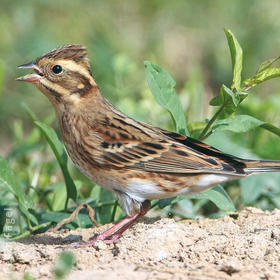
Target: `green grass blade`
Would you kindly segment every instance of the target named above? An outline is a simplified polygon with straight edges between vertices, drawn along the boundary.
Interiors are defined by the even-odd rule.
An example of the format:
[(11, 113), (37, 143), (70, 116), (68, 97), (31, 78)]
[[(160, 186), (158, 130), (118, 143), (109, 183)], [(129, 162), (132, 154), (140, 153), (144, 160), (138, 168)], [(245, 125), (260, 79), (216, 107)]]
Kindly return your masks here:
[(35, 121), (39, 121), (38, 117), (36, 115), (30, 108), (26, 103), (22, 102), (21, 105), (22, 107), (31, 119), (35, 122)]
[[(67, 204), (68, 198), (72, 198), (75, 202), (76, 201), (77, 195), (77, 189), (73, 180), (70, 175), (67, 165), (67, 155), (64, 146), (58, 138), (56, 132), (52, 128), (45, 124), (41, 122), (37, 121), (35, 121), (35, 125), (40, 129), (47, 141), (55, 155), (56, 158), (59, 164), (63, 174), (65, 180), (67, 192), (67, 199), (66, 204)], [(64, 207), (67, 208), (67, 205)]]

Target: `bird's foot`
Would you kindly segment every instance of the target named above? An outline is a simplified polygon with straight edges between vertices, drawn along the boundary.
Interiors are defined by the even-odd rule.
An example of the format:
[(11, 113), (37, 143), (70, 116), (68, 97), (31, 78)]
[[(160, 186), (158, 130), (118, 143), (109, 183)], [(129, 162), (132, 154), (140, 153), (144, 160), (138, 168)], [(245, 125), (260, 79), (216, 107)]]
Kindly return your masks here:
[(110, 236), (105, 236), (102, 233), (98, 235), (91, 240), (87, 242), (76, 242), (71, 244), (70, 246), (73, 248), (77, 248), (92, 247), (97, 247), (95, 246), (97, 242), (101, 241), (106, 244), (113, 244), (117, 243), (118, 239), (119, 239), (120, 235), (116, 234), (114, 234)]
[(119, 238), (125, 230), (126, 230), (135, 222), (144, 215), (146, 214), (146, 213), (150, 208), (150, 201), (145, 201), (142, 206), (142, 207), (141, 211), (137, 214), (133, 216), (124, 218), (111, 227), (105, 231), (98, 235), (88, 242), (82, 243), (74, 243), (73, 242), (72, 247), (76, 248), (89, 247), (95, 247), (96, 242), (98, 241), (102, 241), (106, 244), (113, 244), (117, 242)]

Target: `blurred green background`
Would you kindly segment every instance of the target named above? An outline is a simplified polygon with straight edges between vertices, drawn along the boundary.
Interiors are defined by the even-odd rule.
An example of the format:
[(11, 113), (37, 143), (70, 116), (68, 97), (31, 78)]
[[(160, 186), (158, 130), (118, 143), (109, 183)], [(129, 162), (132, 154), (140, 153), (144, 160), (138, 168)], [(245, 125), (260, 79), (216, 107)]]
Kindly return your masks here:
[[(82, 44), (87, 46), (94, 75), (104, 95), (117, 107), (132, 117), (163, 128), (174, 130), (169, 114), (156, 103), (147, 85), (144, 69), (144, 60), (149, 60), (165, 68), (177, 82), (177, 91), (185, 109), (188, 122), (201, 121), (213, 114), (213, 108), (208, 105), (210, 99), (217, 94), (222, 83), (230, 86), (232, 76), (230, 55), (223, 29), (230, 28), (240, 42), (244, 52), (244, 64), (243, 79), (254, 74), (261, 62), (280, 55), (280, 1), (276, 0), (265, 1), (261, 0), (249, 1), (239, 0), (231, 1), (215, 0), (207, 1), (203, 0), (191, 1), (149, 0), (80, 1), (68, 0), (55, 1), (31, 0), (0, 0), (0, 84), (1, 88), (0, 107), (0, 154), (8, 158), (13, 168), (32, 186), (42, 188), (61, 181), (61, 175), (52, 153), (46, 146), (45, 142), (34, 129), (34, 125), (21, 105), (23, 101), (43, 120), (57, 129), (57, 124), (52, 107), (46, 98), (32, 85), (15, 82), (15, 78), (23, 74), (23, 70), (17, 70), (16, 66), (33, 60), (44, 53), (63, 44)], [(208, 142), (232, 154), (274, 159), (280, 159), (279, 137), (260, 129), (240, 135), (231, 134), (211, 137)], [(280, 127), (280, 82), (276, 78), (254, 89), (238, 109), (238, 113), (250, 115)], [(76, 171), (76, 178), (82, 178), (81, 189), (89, 196), (87, 187), (88, 181)], [(35, 203), (40, 204), (40, 192)], [(33, 143), (29, 145), (22, 147), (22, 143)], [(58, 208), (49, 206), (50, 210)]]
[[(254, 72), (259, 64), (266, 59), (279, 55), (280, 2), (276, 0), (266, 1), (246, 1), (238, 0), (226, 2), (222, 0), (200, 1), (188, 1), (184, 0), (172, 1), (161, 0), (141, 1), (118, 0), (112, 1), (71, 1), (67, 0), (55, 1), (36, 0), (32, 1), (8, 0), (0, 0), (0, 55), (1, 63), (4, 67), (4, 83), (0, 106), (0, 125), (1, 129), (0, 148), (1, 154), (7, 155), (12, 146), (11, 137), (15, 119), (24, 123), (24, 133), (29, 131), (31, 123), (19, 105), (24, 100), (40, 117), (52, 113), (52, 108), (45, 97), (29, 84), (16, 83), (15, 78), (24, 73), (16, 68), (16, 66), (30, 61), (53, 48), (63, 44), (76, 43), (83, 44), (88, 47), (93, 73), (105, 96), (122, 110), (139, 120), (148, 121), (154, 125), (165, 126), (169, 118), (155, 102), (148, 90), (144, 73), (143, 60), (150, 60), (167, 69), (177, 81), (177, 89), (190, 119), (199, 121), (211, 114), (208, 104), (209, 99), (218, 93), (218, 89), (222, 83), (230, 82), (231, 76), (230, 56), (223, 31), (224, 27), (231, 29), (239, 40), (244, 50), (244, 78)], [(253, 98), (248, 98), (242, 107), (254, 115), (270, 121), (276, 125), (280, 125), (280, 116), (277, 110), (280, 104), (279, 89), (280, 83), (276, 80), (258, 88)], [(199, 98), (203, 100), (197, 107), (192, 107), (192, 101)], [(259, 151), (265, 155), (265, 151)]]

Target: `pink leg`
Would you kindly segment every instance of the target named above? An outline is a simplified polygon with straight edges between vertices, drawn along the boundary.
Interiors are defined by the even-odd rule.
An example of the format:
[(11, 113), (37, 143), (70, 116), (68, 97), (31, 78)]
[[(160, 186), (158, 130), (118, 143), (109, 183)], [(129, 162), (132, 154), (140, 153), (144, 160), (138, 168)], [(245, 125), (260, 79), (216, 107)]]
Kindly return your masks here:
[(145, 201), (142, 206), (141, 211), (137, 214), (131, 217), (127, 217), (121, 220), (111, 227), (105, 231), (101, 233), (89, 242), (83, 244), (79, 244), (78, 247), (81, 247), (94, 246), (95, 243), (100, 240), (105, 242), (107, 244), (111, 243), (115, 243), (122, 233), (127, 229), (135, 222), (147, 213), (150, 208), (150, 201)]
[(134, 223), (146, 214), (150, 208), (150, 202), (146, 204), (144, 203), (142, 207), (141, 212), (134, 216), (125, 224), (111, 235), (107, 237), (104, 241), (104, 242), (108, 244), (111, 243), (115, 243), (125, 230), (126, 230)]

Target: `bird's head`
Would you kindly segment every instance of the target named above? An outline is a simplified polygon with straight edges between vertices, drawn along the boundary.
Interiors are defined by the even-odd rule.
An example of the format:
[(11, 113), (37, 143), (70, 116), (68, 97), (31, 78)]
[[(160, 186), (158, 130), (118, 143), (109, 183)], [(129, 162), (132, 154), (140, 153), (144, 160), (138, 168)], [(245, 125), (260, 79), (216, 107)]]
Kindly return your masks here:
[(81, 45), (64, 45), (49, 52), (43, 55), (32, 62), (18, 66), (19, 69), (23, 69), (27, 68), (33, 69), (35, 73), (28, 74), (17, 79), (19, 81), (31, 82), (45, 94), (56, 108), (60, 104), (70, 104), (77, 103), (82, 99), (87, 99), (91, 94), (99, 90), (92, 75), (90, 69), (87, 52), (85, 47)]

